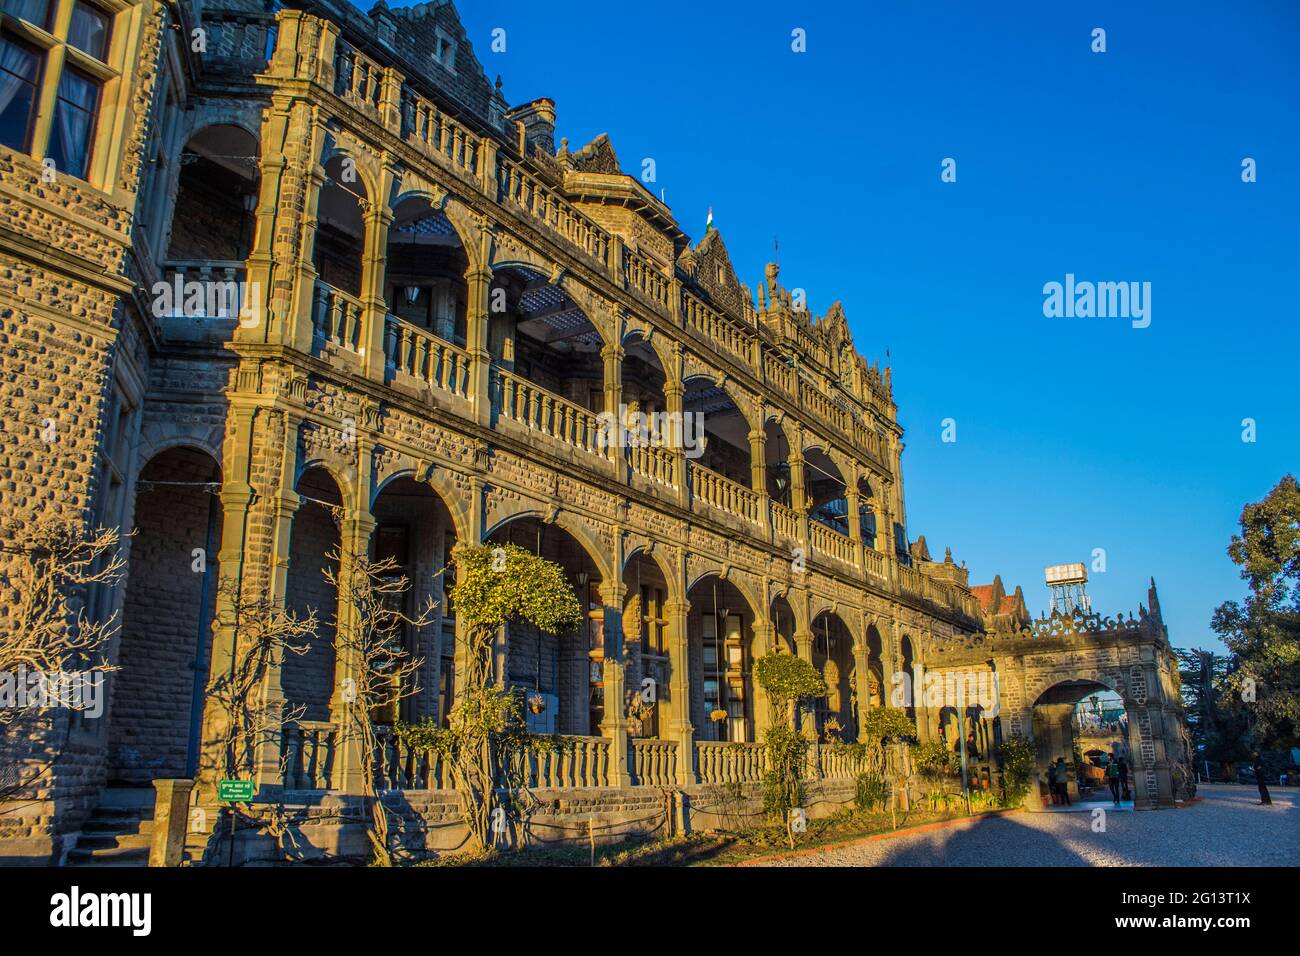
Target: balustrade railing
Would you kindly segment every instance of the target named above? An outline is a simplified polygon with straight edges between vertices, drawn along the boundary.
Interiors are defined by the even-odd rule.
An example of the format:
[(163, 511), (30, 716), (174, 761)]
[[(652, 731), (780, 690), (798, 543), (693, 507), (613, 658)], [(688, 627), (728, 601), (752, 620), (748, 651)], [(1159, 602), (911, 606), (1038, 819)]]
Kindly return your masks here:
[(795, 369), (784, 360), (781, 356), (765, 350), (763, 354), (763, 366), (764, 380), (770, 385), (779, 389), (789, 395), (794, 395)]
[(288, 790), (332, 789), (333, 785), (333, 773), (337, 736), (337, 726), (330, 722), (313, 722), (301, 720), (285, 724), (282, 730), (282, 758), (284, 770), (283, 785)]
[(374, 785), (379, 790), (397, 789), (425, 790), (454, 790), (454, 781), (446, 759), (433, 750), (414, 748), (396, 736), (388, 727), (376, 727), (375, 750), (372, 756), (374, 771)]
[(389, 313), (385, 321), (385, 345), (386, 365), (389, 373), (403, 372), (433, 387), (462, 398), (469, 398), (470, 357), (466, 351)]
[(797, 541), (799, 537), (799, 516), (797, 512), (790, 508), (777, 502), (771, 502), (771, 517), (774, 536), (779, 539), (783, 538), (792, 542)]
[(885, 554), (864, 546), (864, 560), (866, 573), (884, 581), (888, 580), (888, 574)]
[(672, 449), (654, 445), (632, 444), (627, 447), (627, 459), (632, 469), (636, 473), (666, 485), (675, 487), (678, 483), (676, 479), (676, 457)]
[(734, 322), (719, 312), (709, 307), (688, 293), (682, 292), (682, 306), (686, 327), (694, 330), (716, 347), (734, 357), (747, 367), (752, 367), (755, 339)]
[(651, 786), (666, 787), (675, 785), (677, 772), (677, 741), (654, 739), (633, 739), (631, 750), (633, 784), (641, 786)]
[(838, 748), (833, 746), (819, 745), (817, 752), (820, 777), (824, 779), (850, 779), (856, 777), (862, 769), (863, 761), (859, 758), (855, 758), (847, 748)]
[(318, 350), (325, 343), (360, 354), (365, 337), (364, 324), (365, 309), (360, 300), (319, 280), (316, 284), (313, 318)]
[(818, 521), (809, 521), (809, 528), (810, 543), (815, 551), (825, 556), (851, 564), (855, 564), (853, 543), (852, 539)]
[(524, 786), (531, 788), (584, 788), (609, 786), (610, 741), (604, 738), (592, 737), (550, 737), (528, 742), (522, 753), (513, 758), (518, 762), (515, 769)]
[(610, 237), (608, 233), (581, 213), (567, 201), (511, 161), (498, 156), (498, 202), (508, 203), (602, 264), (607, 261)]
[(241, 310), (248, 304), (250, 316), (255, 315), (250, 291), (247, 287), (245, 263), (241, 261), (211, 260), (167, 260), (160, 268), (161, 281), (168, 286), (166, 293), (155, 296), (155, 314), (160, 318), (241, 318)]
[(639, 293), (666, 313), (669, 309), (669, 279), (653, 262), (639, 253), (625, 247), (623, 267), (626, 287)]
[(377, 115), (383, 78), (383, 68), (341, 40), (336, 44), (335, 59), (335, 94), (365, 112)]
[(429, 156), (474, 179), (479, 179), (484, 151), (482, 140), (440, 109), (435, 104), (404, 85), (400, 94), (401, 138)]
[(760, 783), (766, 766), (766, 746), (761, 743), (706, 742), (698, 740), (695, 744), (697, 773), (701, 784)]
[(759, 497), (756, 493), (742, 485), (693, 462), (689, 466), (691, 477), (691, 491), (693, 498), (703, 501), (726, 512), (756, 523), (759, 519), (758, 511)]
[(517, 423), (584, 451), (596, 454), (603, 454), (600, 421), (596, 414), (499, 367), (492, 367), (490, 383), (493, 409), (497, 416)]

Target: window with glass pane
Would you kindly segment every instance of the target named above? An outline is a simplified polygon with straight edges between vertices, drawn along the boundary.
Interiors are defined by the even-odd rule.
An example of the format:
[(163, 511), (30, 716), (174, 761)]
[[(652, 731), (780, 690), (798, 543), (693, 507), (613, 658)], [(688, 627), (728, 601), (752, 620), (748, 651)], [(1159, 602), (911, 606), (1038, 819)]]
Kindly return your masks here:
[(37, 53), (5, 36), (0, 36), (0, 143), (23, 152), (29, 149), (35, 110), (40, 69), (40, 58)]
[(86, 3), (78, 2), (74, 5), (68, 36), (68, 44), (99, 60), (104, 60), (107, 51), (110, 23), (109, 17), (98, 9)]
[(41, 28), (48, 29), (50, 25), (51, 0), (4, 0), (3, 7), (4, 12), (16, 18), (24, 20)]
[(57, 170), (84, 179), (89, 165), (91, 140), (99, 91), (98, 84), (73, 69), (65, 69), (59, 84), (53, 126), (46, 154), (47, 158), (53, 159)]

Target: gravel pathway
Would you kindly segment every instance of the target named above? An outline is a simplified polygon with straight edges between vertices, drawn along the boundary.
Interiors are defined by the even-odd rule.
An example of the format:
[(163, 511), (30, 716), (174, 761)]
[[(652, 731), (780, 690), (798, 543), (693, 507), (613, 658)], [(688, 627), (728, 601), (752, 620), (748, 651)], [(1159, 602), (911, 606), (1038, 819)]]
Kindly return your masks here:
[(1104, 832), (1093, 832), (1093, 813), (1023, 813), (962, 823), (941, 829), (836, 848), (817, 853), (773, 859), (757, 865), (788, 866), (1300, 866), (1300, 789), (1271, 787), (1273, 806), (1259, 806), (1255, 787), (1216, 785), (1200, 787), (1201, 800), (1178, 810), (1107, 812)]

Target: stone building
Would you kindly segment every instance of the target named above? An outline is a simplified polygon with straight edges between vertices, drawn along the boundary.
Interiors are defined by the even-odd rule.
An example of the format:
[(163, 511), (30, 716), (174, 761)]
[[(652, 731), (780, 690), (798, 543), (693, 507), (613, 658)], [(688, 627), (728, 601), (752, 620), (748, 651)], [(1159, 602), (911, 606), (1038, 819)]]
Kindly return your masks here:
[[(546, 701), (533, 729), (578, 739), (583, 769), (539, 771), (537, 785), (598, 789), (613, 807), (637, 807), (643, 791), (757, 783), (768, 711), (750, 672), (754, 658), (777, 648), (809, 658), (831, 686), (807, 720), (853, 740), (860, 715), (929, 668), (1000, 668), (1005, 716), (967, 715), (985, 737), (1032, 730), (1027, 714), (1050, 688), (1086, 680), (1120, 691), (1136, 711), (1134, 761), (1150, 806), (1170, 802), (1175, 693), (1156, 597), (1136, 628), (1079, 625), (1070, 638), (1029, 628), (1023, 600), (976, 594), (950, 555), (939, 563), (908, 533), (891, 373), (857, 354), (842, 307), (812, 316), (770, 263), (753, 288), (741, 282), (717, 229), (692, 242), (663, 203), (623, 171), (609, 136), (571, 150), (549, 99), (514, 105), (486, 74), (450, 2), (362, 11), (340, 0), (182, 0), (6, 0), (0, 34), (0, 212), (3, 517), (130, 529), (126, 582), (86, 596), (95, 614), (121, 613), (103, 719), (50, 710), (5, 732), (9, 809), (0, 819), (0, 859), (64, 859), (97, 805), (126, 801), (158, 778), (195, 778), (214, 739), (204, 688), (232, 661), (230, 612), (252, 595), (321, 619), (311, 650), (276, 662), (262, 701), (275, 725), (259, 750), (258, 796), (304, 807), (357, 789), (359, 756), (340, 733), (349, 663), (335, 657), (330, 622), (348, 613), (322, 574), (334, 551), (392, 556), (412, 578), (411, 603), (441, 598), (453, 542), (513, 542), (561, 563), (587, 611), (586, 626), (559, 638), (516, 627), (504, 638), (504, 678)], [(422, 663), (418, 690), (383, 720), (444, 717), (459, 676), (454, 615), (441, 615), (405, 641)], [(442, 781), (389, 740), (378, 760), (394, 789), (436, 792)], [(690, 441), (607, 441), (611, 425), (680, 424)], [(854, 768), (826, 753), (815, 771), (828, 793), (851, 794)], [(922, 695), (905, 701), (923, 739), (939, 733), (945, 716)], [(627, 701), (650, 678), (658, 689), (650, 714), (629, 712)], [(2, 562), (22, 561), (20, 526), (9, 523)], [(211, 804), (210, 780), (194, 799)]]

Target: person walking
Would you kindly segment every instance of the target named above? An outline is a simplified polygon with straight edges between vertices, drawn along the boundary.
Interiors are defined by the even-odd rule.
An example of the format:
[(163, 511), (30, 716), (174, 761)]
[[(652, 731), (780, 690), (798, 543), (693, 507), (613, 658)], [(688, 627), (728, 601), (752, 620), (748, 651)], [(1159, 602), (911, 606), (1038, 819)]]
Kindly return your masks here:
[(1118, 758), (1118, 777), (1122, 792), (1122, 798), (1125, 802), (1131, 799), (1131, 794), (1129, 782), (1129, 766), (1126, 759), (1122, 756)]
[(1106, 770), (1106, 778), (1112, 795), (1114, 807), (1118, 808), (1121, 802), (1120, 795), (1120, 788), (1121, 784), (1120, 775), (1120, 762), (1118, 757), (1113, 753), (1107, 761)]
[(1059, 757), (1053, 769), (1053, 775), (1061, 801), (1067, 806), (1071, 805), (1068, 789), (1068, 768), (1063, 757)]
[(1266, 769), (1261, 757), (1260, 753), (1256, 752), (1253, 757), (1253, 770), (1255, 774), (1260, 798), (1260, 805), (1271, 805), (1272, 801), (1265, 780)]

